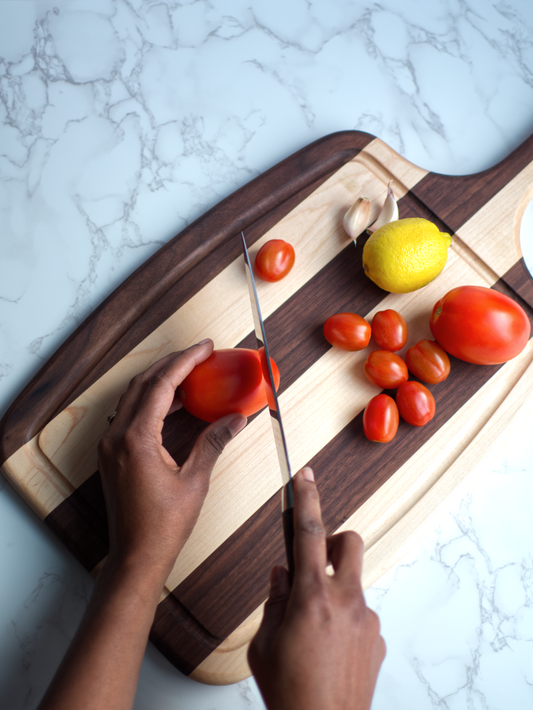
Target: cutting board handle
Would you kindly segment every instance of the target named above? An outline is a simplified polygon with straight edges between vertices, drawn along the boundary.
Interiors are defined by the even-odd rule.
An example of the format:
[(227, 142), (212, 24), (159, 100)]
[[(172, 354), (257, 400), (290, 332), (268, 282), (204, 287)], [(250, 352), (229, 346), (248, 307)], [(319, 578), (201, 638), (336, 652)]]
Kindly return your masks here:
[(411, 192), (432, 212), (437, 215), (452, 233), (457, 231), (506, 185), (524, 169), (533, 162), (533, 135), (528, 138), (508, 156), (493, 167), (475, 174), (463, 176), (453, 176), (431, 173), (424, 178), (420, 183), (412, 188)]

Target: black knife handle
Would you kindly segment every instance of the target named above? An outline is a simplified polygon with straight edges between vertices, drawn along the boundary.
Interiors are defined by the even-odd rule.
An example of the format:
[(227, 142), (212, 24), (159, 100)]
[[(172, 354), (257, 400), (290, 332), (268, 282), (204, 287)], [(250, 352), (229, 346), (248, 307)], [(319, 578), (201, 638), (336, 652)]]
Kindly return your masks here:
[(294, 526), (293, 507), (290, 507), (282, 512), (284, 536), (289, 575), (289, 578), (291, 586), (294, 578)]

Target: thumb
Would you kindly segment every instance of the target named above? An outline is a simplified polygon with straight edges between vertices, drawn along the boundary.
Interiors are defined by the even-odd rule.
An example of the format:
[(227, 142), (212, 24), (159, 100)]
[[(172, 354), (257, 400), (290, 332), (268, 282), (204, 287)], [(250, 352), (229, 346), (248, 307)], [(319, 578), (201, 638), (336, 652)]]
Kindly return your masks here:
[(284, 567), (276, 565), (272, 568), (270, 580), (270, 590), (269, 597), (265, 604), (263, 618), (259, 629), (251, 645), (251, 652), (260, 656), (268, 654), (276, 635), (282, 624), (285, 617), (286, 609), (291, 590), (289, 580), (288, 572)]
[(209, 425), (200, 435), (194, 445), (186, 464), (191, 472), (207, 474), (210, 475), (213, 468), (225, 447), (239, 431), (243, 429), (247, 422), (246, 417), (242, 414), (238, 413), (225, 416)]

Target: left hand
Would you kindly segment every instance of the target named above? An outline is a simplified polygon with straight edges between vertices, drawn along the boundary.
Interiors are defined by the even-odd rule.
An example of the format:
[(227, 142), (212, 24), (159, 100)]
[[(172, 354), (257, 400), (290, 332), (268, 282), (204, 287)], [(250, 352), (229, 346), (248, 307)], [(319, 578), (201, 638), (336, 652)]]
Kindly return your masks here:
[(180, 353), (173, 353), (158, 361), (143, 373), (134, 377), (119, 402), (116, 415), (99, 444), (99, 464), (109, 522), (110, 556), (116, 565), (139, 564), (163, 585), (179, 553), (192, 531), (208, 490), (211, 472), (224, 446), (247, 424), (243, 414), (230, 414), (209, 425), (198, 438), (185, 465), (179, 467), (162, 444), (162, 431), (165, 417), (182, 406), (175, 390), (195, 366), (206, 359), (213, 350), (212, 340), (206, 340)]

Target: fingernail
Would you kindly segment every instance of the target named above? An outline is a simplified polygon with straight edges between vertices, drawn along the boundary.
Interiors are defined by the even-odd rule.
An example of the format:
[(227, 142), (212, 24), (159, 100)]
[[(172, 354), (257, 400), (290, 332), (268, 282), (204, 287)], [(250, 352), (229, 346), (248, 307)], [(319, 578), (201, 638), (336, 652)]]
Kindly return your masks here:
[(314, 473), (312, 469), (308, 467), (306, 467), (302, 469), (302, 474), (305, 480), (313, 482), (315, 481)]
[(233, 418), (228, 424), (228, 428), (232, 436), (233, 437), (247, 425), (247, 419), (243, 414), (239, 414)]
[(207, 343), (211, 340), (208, 338), (206, 338), (196, 344), (198, 345), (202, 345)]

